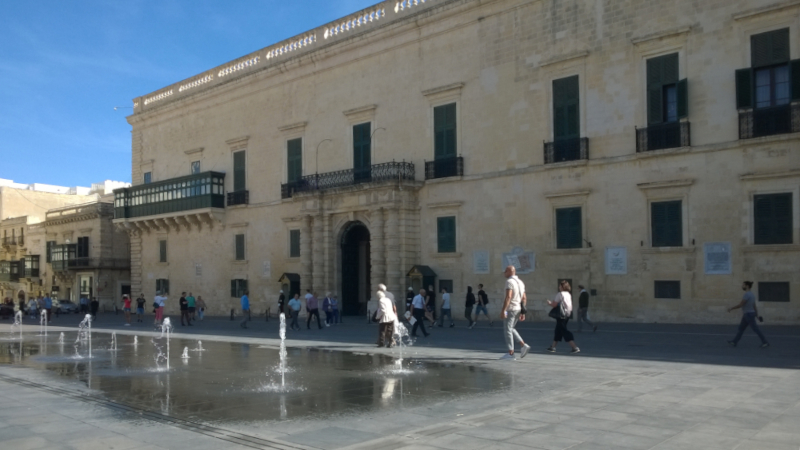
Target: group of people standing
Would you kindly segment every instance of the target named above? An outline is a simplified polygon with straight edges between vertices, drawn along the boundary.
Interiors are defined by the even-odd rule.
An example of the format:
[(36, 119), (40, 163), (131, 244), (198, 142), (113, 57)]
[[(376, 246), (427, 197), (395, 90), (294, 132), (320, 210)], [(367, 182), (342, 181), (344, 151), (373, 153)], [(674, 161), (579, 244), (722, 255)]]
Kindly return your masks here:
[[(196, 298), (190, 293), (182, 292), (179, 301), (179, 307), (181, 314), (181, 326), (193, 326), (192, 322), (198, 318), (203, 321), (206, 304), (200, 295)], [(168, 296), (167, 292), (157, 291), (152, 305), (154, 316), (154, 326), (159, 327), (163, 322), (163, 312), (168, 300)], [(145, 312), (146, 301), (142, 293), (136, 300), (137, 322), (142, 322)], [(126, 315), (126, 326), (130, 326), (131, 316), (131, 302), (129, 296), (123, 296), (123, 309)]]
[[(338, 297), (327, 292), (320, 305), (320, 301), (317, 292), (312, 292), (311, 289), (307, 289), (304, 299), (307, 316), (306, 325), (308, 330), (311, 327), (312, 319), (316, 318), (316, 322), (319, 329), (323, 328), (320, 316), (320, 306), (325, 314), (325, 327), (341, 323)], [(278, 304), (280, 313), (286, 314), (288, 312), (291, 318), (290, 329), (295, 330), (301, 330), (298, 320), (302, 305), (299, 293), (295, 293), (291, 299), (287, 303), (285, 293), (281, 289)]]

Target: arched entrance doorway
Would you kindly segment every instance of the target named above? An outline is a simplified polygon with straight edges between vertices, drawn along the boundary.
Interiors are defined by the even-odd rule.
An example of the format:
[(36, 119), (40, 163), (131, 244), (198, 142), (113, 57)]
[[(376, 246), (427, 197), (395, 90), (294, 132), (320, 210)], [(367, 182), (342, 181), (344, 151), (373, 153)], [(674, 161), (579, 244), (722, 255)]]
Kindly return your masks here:
[(341, 310), (343, 315), (360, 315), (366, 313), (366, 304), (370, 297), (370, 232), (363, 223), (356, 221), (346, 225), (341, 237), (341, 250), (342, 258), (341, 263), (342, 285)]

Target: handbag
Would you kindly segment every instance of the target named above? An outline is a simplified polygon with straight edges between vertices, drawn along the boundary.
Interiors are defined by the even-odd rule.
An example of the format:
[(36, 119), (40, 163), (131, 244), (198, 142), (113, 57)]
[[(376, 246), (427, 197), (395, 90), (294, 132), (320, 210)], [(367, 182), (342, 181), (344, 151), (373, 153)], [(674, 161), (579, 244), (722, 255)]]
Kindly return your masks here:
[(378, 316), (378, 314), (379, 310), (377, 310), (372, 314), (371, 321), (376, 323), (379, 321)]
[(548, 315), (548, 316), (557, 320), (565, 318), (562, 310), (561, 309), (561, 303), (559, 303), (559, 304), (551, 309)]

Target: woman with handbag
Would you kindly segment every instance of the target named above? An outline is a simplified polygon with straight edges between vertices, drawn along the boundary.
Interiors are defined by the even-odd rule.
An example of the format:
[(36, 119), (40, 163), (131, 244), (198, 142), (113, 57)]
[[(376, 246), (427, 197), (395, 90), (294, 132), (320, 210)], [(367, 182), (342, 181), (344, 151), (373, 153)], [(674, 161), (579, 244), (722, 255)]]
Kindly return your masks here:
[(573, 334), (566, 328), (572, 312), (572, 306), (569, 281), (563, 280), (559, 283), (559, 292), (553, 301), (547, 300), (548, 304), (552, 309), (548, 315), (556, 320), (553, 344), (547, 348), (547, 352), (555, 353), (557, 343), (562, 340), (566, 341), (572, 348), (571, 353), (579, 353), (580, 350), (575, 343)]

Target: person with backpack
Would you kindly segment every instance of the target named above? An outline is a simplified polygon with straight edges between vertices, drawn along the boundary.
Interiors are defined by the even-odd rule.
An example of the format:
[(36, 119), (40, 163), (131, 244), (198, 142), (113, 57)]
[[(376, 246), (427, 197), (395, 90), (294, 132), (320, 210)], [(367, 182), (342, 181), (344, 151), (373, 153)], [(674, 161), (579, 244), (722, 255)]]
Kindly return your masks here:
[(475, 296), (473, 293), (473, 288), (470, 286), (467, 287), (467, 292), (465, 306), (465, 317), (469, 323), (468, 327), (471, 329), (474, 323), (472, 319), (472, 314), (473, 308), (476, 302)]
[(477, 325), (478, 319), (481, 312), (485, 313), (484, 314), (490, 322), (490, 326), (493, 326), (493, 321), (491, 317), (488, 313), (487, 306), (489, 300), (487, 295), (483, 288), (483, 284), (478, 284), (479, 289), (477, 297), (477, 303), (475, 315), (475, 322), (471, 325), (473, 326)]

